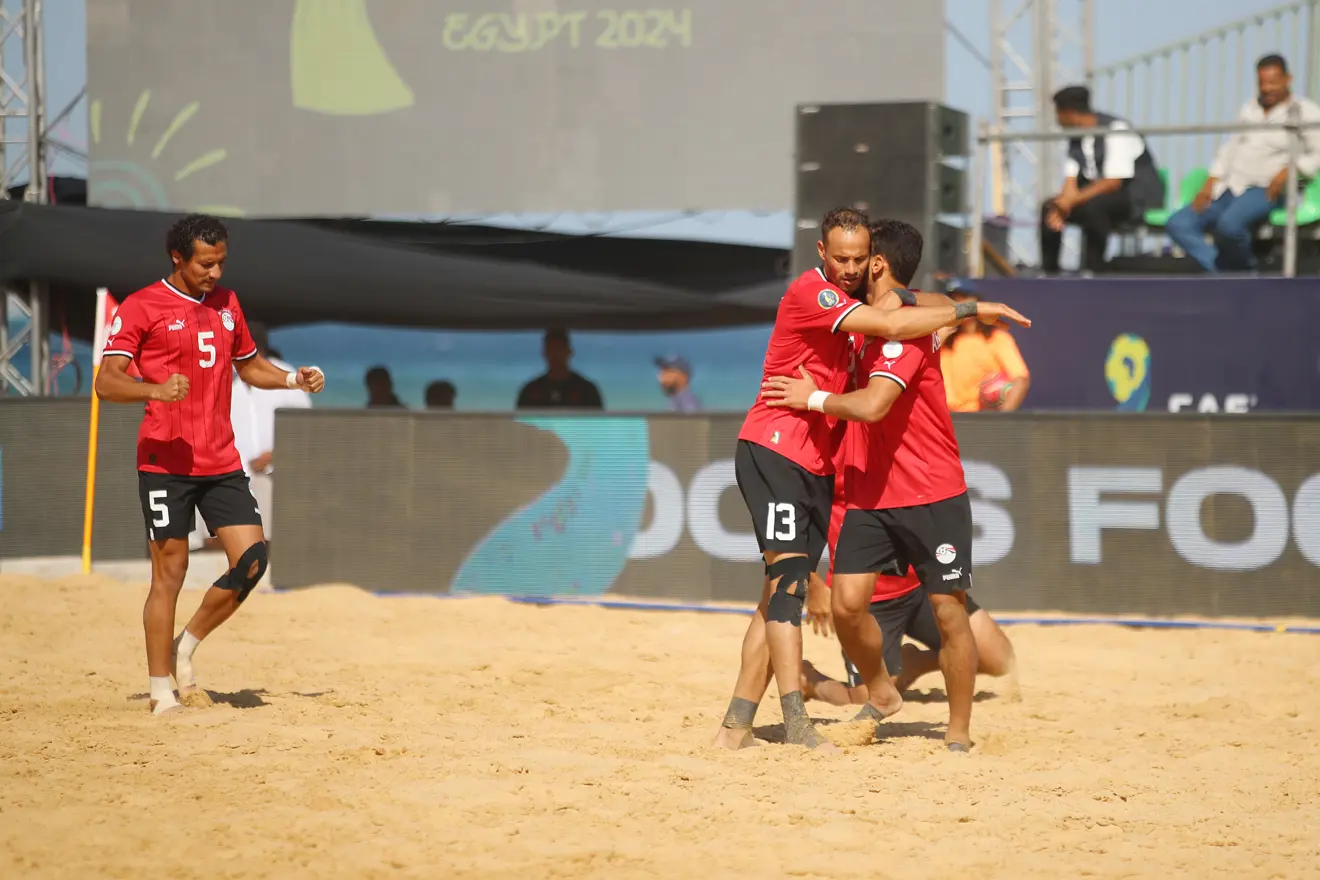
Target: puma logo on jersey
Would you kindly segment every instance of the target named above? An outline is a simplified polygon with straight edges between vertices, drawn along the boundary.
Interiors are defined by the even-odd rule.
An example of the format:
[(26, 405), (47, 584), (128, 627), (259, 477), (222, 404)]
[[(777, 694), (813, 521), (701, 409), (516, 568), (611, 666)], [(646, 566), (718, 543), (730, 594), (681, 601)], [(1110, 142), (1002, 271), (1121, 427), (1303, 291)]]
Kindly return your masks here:
[(169, 325), (168, 330), (172, 331), (181, 330), (185, 328), (185, 322), (182, 320), (178, 320), (173, 323)]

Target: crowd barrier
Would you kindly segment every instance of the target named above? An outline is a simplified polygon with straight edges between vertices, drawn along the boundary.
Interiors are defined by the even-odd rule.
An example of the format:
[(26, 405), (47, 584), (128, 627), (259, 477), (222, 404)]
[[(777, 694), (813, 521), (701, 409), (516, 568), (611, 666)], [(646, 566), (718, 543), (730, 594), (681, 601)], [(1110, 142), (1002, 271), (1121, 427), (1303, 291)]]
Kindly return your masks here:
[[(381, 592), (647, 598), (682, 602), (751, 601), (758, 593), (761, 575), (751, 521), (735, 486), (732, 458), (740, 415), (482, 415), (379, 411), (289, 410), (278, 412), (272, 563), (283, 589), (338, 581)], [(955, 417), (973, 501), (975, 588), (980, 601), (995, 610), (1154, 615), (1320, 616), (1320, 417), (1316, 416), (1112, 415), (1005, 414)], [(0, 558), (78, 554), (81, 544), (88, 416), (86, 399), (0, 402)], [(137, 408), (107, 406), (102, 413), (93, 547), (96, 560), (144, 559), (143, 527), (133, 463)]]
[[(696, 602), (754, 600), (762, 578), (750, 519), (735, 486), (732, 457), (741, 416), (485, 415), (299, 410), (277, 414), (276, 545), (272, 553), (282, 589), (342, 581), (381, 592), (602, 596), (606, 594)], [(975, 592), (991, 609), (1088, 613), (1275, 617), (1320, 615), (1320, 454), (1320, 418), (1299, 416), (1039, 415), (960, 416), (956, 422), (973, 499)]]
[[(0, 401), (0, 558), (80, 555), (82, 546), (90, 415), (89, 398), (7, 398)], [(135, 468), (135, 443), (143, 409), (129, 406), (101, 406), (99, 420), (98, 473), (93, 524), (95, 560), (144, 559), (148, 557)]]

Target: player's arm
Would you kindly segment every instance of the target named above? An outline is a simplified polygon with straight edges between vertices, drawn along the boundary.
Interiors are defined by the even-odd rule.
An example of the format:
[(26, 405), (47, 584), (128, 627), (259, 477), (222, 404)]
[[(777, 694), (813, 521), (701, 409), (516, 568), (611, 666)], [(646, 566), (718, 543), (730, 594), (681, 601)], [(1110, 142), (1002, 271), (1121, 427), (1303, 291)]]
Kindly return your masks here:
[(97, 372), (95, 391), (99, 399), (108, 403), (131, 404), (151, 401), (174, 402), (185, 398), (188, 390), (188, 380), (182, 375), (171, 376), (165, 384), (156, 384), (140, 381), (126, 373), (132, 358), (122, 354), (105, 354)]
[(979, 302), (951, 303), (938, 305), (924, 305), (890, 310), (864, 305), (854, 308), (843, 317), (836, 329), (892, 340), (917, 339), (931, 334), (943, 327), (956, 325), (966, 318), (976, 316), (989, 323), (1004, 317), (1029, 328), (1031, 322), (1013, 309), (1001, 303)]
[(289, 388), (304, 390), (313, 393), (319, 393), (324, 386), (324, 374), (318, 367), (299, 367), (292, 373), (274, 365), (254, 349), (251, 355), (235, 362), (235, 366), (241, 379), (251, 387), (268, 390), (275, 390)]
[(844, 420), (872, 423), (882, 421), (905, 388), (897, 379), (882, 375), (872, 375), (864, 388), (843, 394), (830, 394), (820, 391), (805, 368), (798, 368), (802, 378), (784, 377), (769, 377), (763, 383), (761, 396), (768, 406), (802, 410), (813, 409)]

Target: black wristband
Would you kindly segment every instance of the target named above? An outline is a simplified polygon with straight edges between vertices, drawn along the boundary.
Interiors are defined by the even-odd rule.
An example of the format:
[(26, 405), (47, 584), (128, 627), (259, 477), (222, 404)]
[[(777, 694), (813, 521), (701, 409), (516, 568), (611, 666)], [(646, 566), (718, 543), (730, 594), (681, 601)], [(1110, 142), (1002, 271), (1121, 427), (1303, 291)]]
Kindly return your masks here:
[(902, 304), (906, 306), (914, 306), (918, 303), (914, 292), (905, 288), (894, 288), (893, 290), (898, 296)]
[(955, 315), (958, 320), (963, 320), (968, 318), (977, 316), (977, 303), (972, 301), (963, 301), (955, 304)]

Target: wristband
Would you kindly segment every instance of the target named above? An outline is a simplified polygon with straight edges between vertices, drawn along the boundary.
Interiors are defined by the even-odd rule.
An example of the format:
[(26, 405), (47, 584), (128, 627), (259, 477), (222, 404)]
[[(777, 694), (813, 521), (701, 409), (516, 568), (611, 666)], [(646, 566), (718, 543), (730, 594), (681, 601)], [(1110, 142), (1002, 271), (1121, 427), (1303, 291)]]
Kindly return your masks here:
[(290, 389), (296, 389), (300, 386), (297, 380), (297, 373), (295, 371), (286, 373), (286, 386)]
[(897, 294), (902, 304), (908, 306), (913, 306), (917, 305), (917, 301), (915, 293), (909, 289), (905, 288), (892, 288), (893, 292)]
[(811, 393), (808, 398), (807, 406), (810, 411), (824, 412), (823, 407), (826, 399), (833, 395), (829, 392), (818, 390)]
[(958, 320), (962, 320), (977, 316), (978, 312), (978, 302), (968, 301), (955, 303), (955, 315)]

